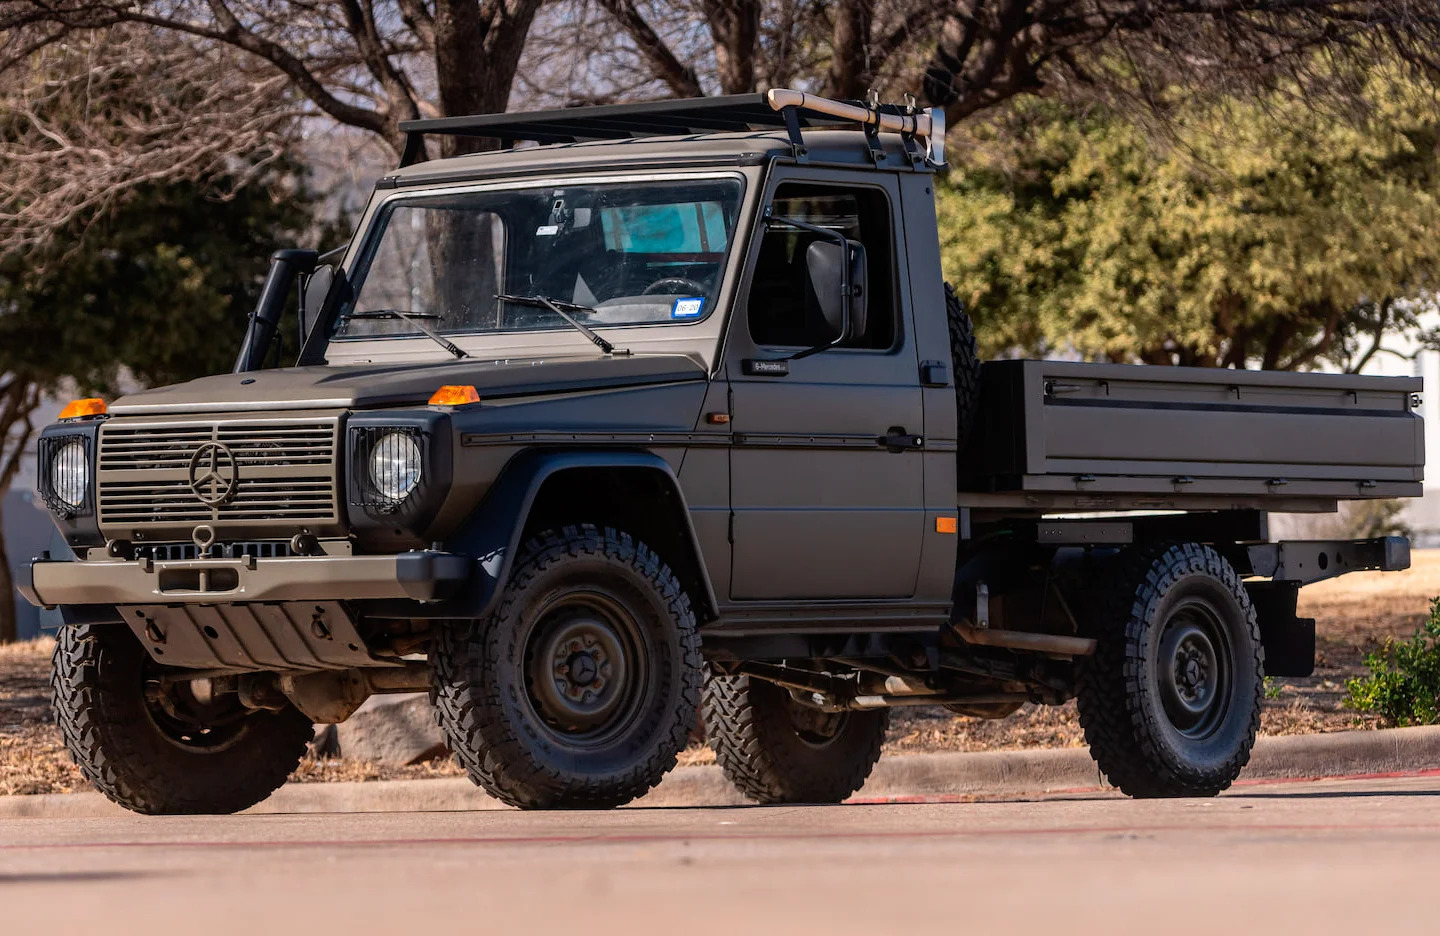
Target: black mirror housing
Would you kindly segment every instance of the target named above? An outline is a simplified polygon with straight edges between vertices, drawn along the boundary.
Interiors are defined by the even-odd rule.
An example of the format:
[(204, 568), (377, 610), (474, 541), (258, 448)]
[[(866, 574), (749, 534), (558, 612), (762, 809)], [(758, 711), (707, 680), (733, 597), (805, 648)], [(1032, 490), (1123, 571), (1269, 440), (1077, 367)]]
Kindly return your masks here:
[[(867, 272), (865, 247), (857, 242), (847, 240), (843, 249), (839, 243), (828, 241), (814, 241), (806, 249), (807, 297), (840, 345), (850, 343), (865, 335), (867, 326)], [(848, 286), (849, 292), (848, 315), (843, 291)], [(847, 254), (848, 270), (842, 269), (842, 259)]]
[(306, 279), (299, 309), (299, 337), (302, 348), (315, 323), (320, 320), (327, 299), (336, 279), (336, 268), (329, 264), (321, 264)]

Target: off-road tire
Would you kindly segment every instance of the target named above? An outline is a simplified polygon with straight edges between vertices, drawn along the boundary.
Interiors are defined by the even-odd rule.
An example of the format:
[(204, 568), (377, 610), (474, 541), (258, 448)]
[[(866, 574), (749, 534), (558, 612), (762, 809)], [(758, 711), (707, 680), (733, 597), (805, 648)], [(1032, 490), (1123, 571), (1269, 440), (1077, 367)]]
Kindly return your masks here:
[[(1094, 759), (1110, 782), (1134, 797), (1212, 796), (1229, 787), (1247, 763), (1258, 730), (1263, 689), (1264, 661), (1255, 612), (1237, 573), (1211, 546), (1186, 543), (1152, 545), (1126, 550), (1116, 556), (1088, 615), (1087, 631), (1099, 641), (1095, 655), (1079, 663), (1077, 686), (1079, 719)], [(1216, 688), (1205, 697), (1211, 699), (1206, 715), (1187, 727), (1166, 710), (1180, 702), (1163, 681), (1169, 678), (1173, 687), (1185, 666), (1166, 647), (1174, 628), (1202, 626), (1214, 630)]]
[(981, 364), (972, 320), (949, 283), (944, 284), (948, 328), (957, 405), (957, 435), (958, 449), (962, 454), (977, 421), (979, 409)]
[[(673, 766), (696, 722), (702, 669), (696, 622), (689, 597), (668, 565), (647, 546), (622, 532), (585, 525), (544, 532), (524, 545), (494, 612), (482, 621), (455, 622), (438, 635), (430, 655), (432, 674), (431, 700), (448, 745), (473, 782), (507, 804), (526, 809), (610, 808), (646, 794)], [(623, 734), (597, 748), (577, 749), (545, 719), (527, 673), (535, 665), (527, 634), (542, 628), (544, 615), (565, 594), (585, 593), (588, 588), (612, 594), (630, 611), (648, 662), (648, 675), (632, 720), (624, 723)]]
[(840, 725), (829, 740), (819, 744), (807, 739), (796, 729), (792, 717), (794, 703), (785, 689), (764, 681), (744, 676), (710, 675), (702, 694), (702, 711), (707, 738), (725, 775), (744, 796), (760, 804), (801, 803), (839, 803), (861, 788), (879, 758), (890, 716), (887, 710), (855, 711), (839, 714)]
[(313, 723), (292, 706), (279, 712), (259, 711), (243, 716), (233, 737), (215, 751), (183, 746), (164, 733), (146, 702), (144, 683), (148, 657), (142, 645), (123, 624), (71, 625), (61, 628), (53, 656), (52, 708), (68, 751), (86, 778), (101, 792), (120, 806), (142, 814), (229, 814), (257, 804), (279, 788), (303, 758), (313, 734)]

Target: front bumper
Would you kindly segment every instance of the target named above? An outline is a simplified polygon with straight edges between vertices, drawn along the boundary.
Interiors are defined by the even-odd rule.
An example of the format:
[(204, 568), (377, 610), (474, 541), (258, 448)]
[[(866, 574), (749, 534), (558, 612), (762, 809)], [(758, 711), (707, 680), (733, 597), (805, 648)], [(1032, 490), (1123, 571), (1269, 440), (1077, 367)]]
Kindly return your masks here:
[(469, 556), (428, 550), (381, 556), (323, 556), (261, 559), (253, 558), (162, 561), (143, 560), (59, 561), (38, 558), (20, 569), (18, 590), (31, 604), (41, 607), (93, 605), (198, 605), (301, 601), (404, 599), (430, 603), (449, 597), (481, 570)]

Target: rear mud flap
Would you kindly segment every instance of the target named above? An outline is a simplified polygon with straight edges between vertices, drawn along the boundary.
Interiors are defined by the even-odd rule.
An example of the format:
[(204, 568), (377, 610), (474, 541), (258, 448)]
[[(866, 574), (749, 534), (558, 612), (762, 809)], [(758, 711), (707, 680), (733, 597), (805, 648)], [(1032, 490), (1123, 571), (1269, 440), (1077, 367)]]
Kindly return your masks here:
[(1263, 581), (1244, 583), (1256, 611), (1265, 657), (1265, 673), (1269, 676), (1306, 677), (1314, 674), (1316, 639), (1316, 619), (1297, 617), (1296, 612), (1300, 581)]

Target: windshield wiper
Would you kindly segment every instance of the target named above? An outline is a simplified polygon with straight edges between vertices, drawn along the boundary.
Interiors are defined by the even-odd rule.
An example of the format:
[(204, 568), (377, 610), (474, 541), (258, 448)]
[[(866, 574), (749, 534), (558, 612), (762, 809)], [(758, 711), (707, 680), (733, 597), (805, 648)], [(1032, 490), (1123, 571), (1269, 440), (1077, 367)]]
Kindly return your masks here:
[(525, 296), (509, 294), (498, 294), (494, 297), (499, 301), (546, 309), (556, 314), (586, 337), (605, 353), (613, 355), (629, 355), (629, 351), (624, 349), (617, 351), (613, 344), (571, 315), (567, 310), (594, 314), (598, 311), (592, 307), (568, 302), (554, 300), (543, 296)]
[(447, 339), (432, 330), (422, 323), (422, 319), (441, 319), (440, 315), (433, 313), (418, 313), (394, 309), (353, 312), (342, 316), (341, 321), (352, 320), (400, 320), (412, 325), (458, 358), (468, 358), (469, 354)]

